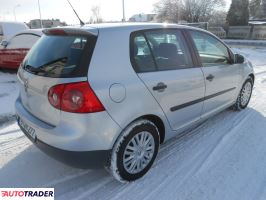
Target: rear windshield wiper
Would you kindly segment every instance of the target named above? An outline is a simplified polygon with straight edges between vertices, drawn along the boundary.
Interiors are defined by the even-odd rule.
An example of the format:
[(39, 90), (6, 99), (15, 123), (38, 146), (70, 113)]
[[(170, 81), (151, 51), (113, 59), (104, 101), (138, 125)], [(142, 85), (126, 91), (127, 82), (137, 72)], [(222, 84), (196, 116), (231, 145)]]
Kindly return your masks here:
[(32, 66), (28, 65), (27, 64), (24, 68), (25, 70), (33, 73), (36, 74), (41, 72), (46, 73), (46, 70), (45, 70), (41, 68), (36, 68)]
[[(39, 73), (52, 74), (54, 74), (53, 70), (55, 70), (58, 66), (59, 68), (59, 66), (63, 68), (65, 64), (67, 61), (67, 57), (62, 57), (64, 58), (61, 58), (54, 60), (42, 65), (37, 67), (33, 67), (33, 66), (26, 64), (28, 65), (25, 65), (24, 69), (27, 71), (31, 72), (36, 75)], [(61, 63), (57, 66), (52, 66), (56, 63), (58, 63), (59, 62), (63, 62)]]

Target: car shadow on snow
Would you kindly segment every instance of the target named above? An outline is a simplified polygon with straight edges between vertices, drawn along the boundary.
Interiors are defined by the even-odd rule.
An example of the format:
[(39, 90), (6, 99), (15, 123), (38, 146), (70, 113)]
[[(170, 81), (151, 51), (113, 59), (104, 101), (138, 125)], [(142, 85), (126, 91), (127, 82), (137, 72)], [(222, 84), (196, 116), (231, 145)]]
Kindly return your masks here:
[[(137, 195), (139, 186), (148, 187), (147, 192), (152, 191), (158, 181), (162, 181), (167, 177), (173, 176), (172, 170), (159, 170), (162, 169), (168, 169), (170, 164), (175, 173), (174, 176), (181, 177), (186, 176), (181, 168), (188, 163), (189, 155), (193, 149), (191, 143), (197, 141), (197, 151), (202, 152), (206, 151), (206, 140), (211, 137), (215, 137), (216, 133), (219, 137), (239, 124), (246, 129), (250, 128), (253, 131), (260, 131), (266, 126), (254, 126), (253, 122), (256, 121), (256, 124), (266, 124), (266, 118), (259, 112), (251, 108), (248, 108), (241, 112), (235, 112), (227, 110), (206, 121), (195, 129), (189, 132), (183, 133), (174, 138), (169, 141), (162, 147), (155, 164), (148, 174), (143, 178), (138, 181), (125, 185), (118, 183), (104, 170), (86, 170), (76, 169), (65, 165), (49, 157), (43, 153), (33, 145), (31, 145), (17, 155), (0, 169), (0, 187), (55, 187), (56, 194), (59, 196), (69, 194), (69, 199), (74, 198), (77, 192), (81, 187), (83, 191), (89, 191), (92, 187), (91, 193), (97, 193), (98, 197), (105, 197), (113, 194), (113, 190), (123, 190), (129, 187), (132, 195)], [(185, 171), (190, 171), (188, 164)], [(210, 144), (214, 148), (217, 143)], [(247, 123), (242, 124), (243, 120), (247, 120)], [(168, 187), (167, 183), (164, 187)]]
[[(61, 181), (65, 183), (72, 179), (81, 176), (86, 176), (86, 174), (89, 174), (93, 171), (89, 170), (76, 169), (66, 165), (51, 158), (41, 151), (36, 147), (32, 144), (27, 148), (20, 153), (10, 161), (1, 168), (0, 173), (0, 187), (37, 187), (50, 186), (60, 184)], [(95, 170), (94, 173), (100, 176), (106, 176), (107, 173), (103, 170)]]

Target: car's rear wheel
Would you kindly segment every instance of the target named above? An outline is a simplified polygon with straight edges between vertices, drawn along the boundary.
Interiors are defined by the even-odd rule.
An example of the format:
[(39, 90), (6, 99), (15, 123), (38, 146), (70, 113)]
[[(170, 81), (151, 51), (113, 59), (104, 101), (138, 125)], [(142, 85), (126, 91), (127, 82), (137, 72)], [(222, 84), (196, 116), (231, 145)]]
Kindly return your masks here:
[(253, 88), (253, 82), (252, 78), (248, 78), (243, 85), (240, 92), (236, 102), (233, 107), (234, 110), (241, 110), (246, 108), (247, 107), (251, 97)]
[(151, 122), (147, 120), (139, 120), (134, 122), (125, 129), (116, 142), (112, 151), (111, 161), (111, 165), (110, 167), (112, 175), (118, 180), (122, 182), (127, 181), (132, 181), (137, 179), (145, 175), (152, 165), (157, 155), (160, 141), (159, 136), (159, 132), (156, 126)]

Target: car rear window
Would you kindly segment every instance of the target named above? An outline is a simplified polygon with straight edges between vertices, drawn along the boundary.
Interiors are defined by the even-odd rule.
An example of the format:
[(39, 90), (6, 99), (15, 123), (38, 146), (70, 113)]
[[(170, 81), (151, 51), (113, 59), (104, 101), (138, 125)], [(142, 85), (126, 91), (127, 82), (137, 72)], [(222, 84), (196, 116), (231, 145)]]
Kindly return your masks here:
[(65, 36), (47, 35), (43, 35), (41, 38), (33, 47), (29, 52), (23, 62), (23, 68), (27, 71), (36, 75), (42, 76), (59, 78), (74, 77), (82, 77), (87, 76), (88, 68), (94, 48), (96, 41), (96, 36)]

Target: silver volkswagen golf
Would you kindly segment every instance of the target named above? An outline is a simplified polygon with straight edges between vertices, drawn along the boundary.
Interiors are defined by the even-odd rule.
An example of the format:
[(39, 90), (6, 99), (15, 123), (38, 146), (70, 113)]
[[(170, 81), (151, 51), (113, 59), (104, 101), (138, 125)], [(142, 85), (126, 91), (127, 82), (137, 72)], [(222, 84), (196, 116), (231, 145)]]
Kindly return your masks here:
[(151, 167), (157, 155), (160, 145), (169, 139), (186, 130), (194, 127), (208, 118), (229, 107), (235, 110), (241, 110), (247, 107), (251, 96), (255, 76), (251, 63), (242, 56), (234, 53), (220, 40), (210, 33), (203, 30), (185, 26), (160, 24), (108, 24), (48, 29), (44, 30), (44, 34), (27, 55), (19, 68), (18, 75), (20, 83), (20, 94), (16, 102), (16, 108), (18, 124), (27, 137), (38, 147), (52, 157), (76, 167), (87, 168), (93, 168), (106, 167), (114, 177), (120, 181), (131, 181), (142, 177)]

